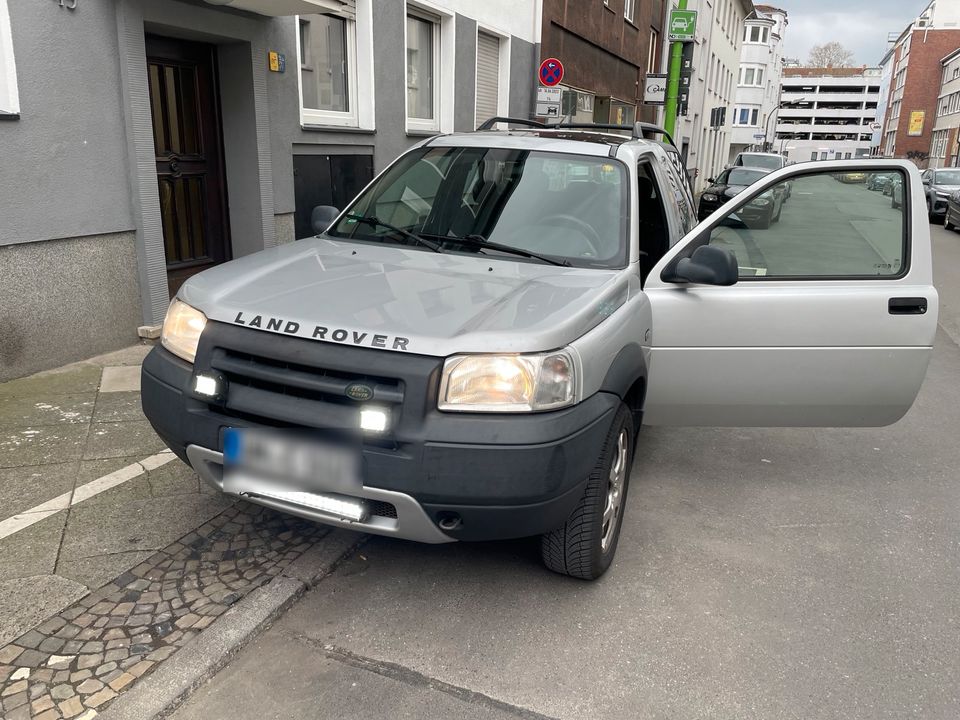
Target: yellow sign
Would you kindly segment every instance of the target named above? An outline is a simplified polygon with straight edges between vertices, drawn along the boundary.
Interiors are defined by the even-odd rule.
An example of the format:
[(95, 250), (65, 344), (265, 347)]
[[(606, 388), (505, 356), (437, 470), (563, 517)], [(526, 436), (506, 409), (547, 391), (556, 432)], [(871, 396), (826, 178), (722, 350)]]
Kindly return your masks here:
[(914, 111), (910, 113), (908, 136), (922, 136), (925, 119), (925, 111)]

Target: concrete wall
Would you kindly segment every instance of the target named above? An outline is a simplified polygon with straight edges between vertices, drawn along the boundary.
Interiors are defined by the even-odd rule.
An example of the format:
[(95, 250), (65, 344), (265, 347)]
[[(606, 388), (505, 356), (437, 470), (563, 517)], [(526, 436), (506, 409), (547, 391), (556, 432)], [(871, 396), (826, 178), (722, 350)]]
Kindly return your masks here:
[(139, 291), (135, 272), (130, 271), (136, 262), (135, 237), (132, 231), (88, 237), (0, 246), (0, 382), (135, 344), (139, 319)]
[(18, 79), (21, 119), (0, 124), (0, 245), (131, 230), (134, 226), (129, 190), (117, 54), (117, 35), (112, 2), (87, 2), (74, 11), (60, 8), (56, 2), (16, 2), (8, 3)]

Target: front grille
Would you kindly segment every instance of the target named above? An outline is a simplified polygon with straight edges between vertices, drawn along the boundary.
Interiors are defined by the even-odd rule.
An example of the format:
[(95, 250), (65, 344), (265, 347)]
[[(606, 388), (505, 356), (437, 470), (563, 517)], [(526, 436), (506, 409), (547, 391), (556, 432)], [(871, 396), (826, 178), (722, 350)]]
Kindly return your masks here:
[[(228, 411), (251, 421), (273, 426), (320, 428), (333, 430), (354, 431), (359, 427), (359, 410), (365, 401), (391, 410), (395, 418), (399, 414), (404, 398), (404, 383), (399, 379), (318, 367), (276, 359), (216, 346), (210, 355), (210, 366), (224, 375), (229, 383), (224, 407)], [(370, 395), (360, 402), (347, 396), (348, 389)]]

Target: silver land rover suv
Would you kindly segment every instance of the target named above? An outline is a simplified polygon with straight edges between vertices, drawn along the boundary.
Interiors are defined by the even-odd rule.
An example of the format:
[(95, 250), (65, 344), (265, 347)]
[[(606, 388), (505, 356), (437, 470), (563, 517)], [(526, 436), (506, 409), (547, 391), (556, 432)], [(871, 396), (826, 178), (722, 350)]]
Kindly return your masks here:
[[(497, 118), (477, 132), (428, 138), (389, 165), (345, 210), (316, 209), (317, 235), (222, 264), (189, 279), (169, 306), (161, 341), (142, 365), (143, 411), (170, 448), (216, 488), (286, 512), (371, 533), (432, 543), (542, 536), (542, 558), (551, 570), (592, 580), (609, 568), (617, 546), (641, 424), (676, 426), (875, 426), (894, 423), (910, 408), (925, 375), (936, 327), (937, 305), (923, 187), (912, 163), (893, 160), (808, 163), (780, 169), (764, 177), (696, 225), (693, 201), (675, 146), (646, 136), (651, 128), (556, 126)], [(834, 178), (850, 172), (884, 172), (902, 178), (904, 202), (898, 210), (862, 185), (837, 183)], [(797, 192), (775, 226), (755, 226), (747, 209), (788, 180)]]

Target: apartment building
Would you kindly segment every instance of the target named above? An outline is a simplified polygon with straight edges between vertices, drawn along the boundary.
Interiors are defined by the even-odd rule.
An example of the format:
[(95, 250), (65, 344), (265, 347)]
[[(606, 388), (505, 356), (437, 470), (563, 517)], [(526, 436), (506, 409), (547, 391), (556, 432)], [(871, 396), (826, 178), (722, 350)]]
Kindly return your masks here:
[(708, 179), (714, 177), (728, 164), (733, 132), (733, 109), (740, 76), (740, 58), (744, 37), (744, 22), (755, 10), (752, 0), (690, 0), (687, 8), (698, 11), (696, 37), (692, 54), (692, 77), (687, 92), (686, 114), (678, 118), (675, 137), (681, 149), (696, 190), (702, 190)]
[(779, 101), (780, 86), (783, 68), (783, 47), (785, 32), (788, 22), (788, 12), (770, 5), (757, 5), (755, 11), (746, 18), (732, 121), (731, 144), (729, 154), (730, 163), (741, 152), (749, 149), (758, 150), (763, 149), (765, 141), (771, 141), (775, 128), (771, 126)]
[(880, 91), (881, 69), (863, 67), (859, 68), (784, 68), (781, 86), (781, 101), (792, 105), (780, 108), (776, 126), (775, 149), (784, 153), (791, 162), (865, 157), (870, 155), (872, 132)]
[(960, 2), (956, 0), (935, 0), (930, 2), (923, 12), (903, 30), (896, 41), (892, 58), (892, 76), (884, 123), (881, 154), (886, 157), (909, 158), (922, 167), (926, 167), (930, 153), (933, 129), (939, 107), (939, 97), (941, 89), (942, 60), (960, 46)]
[(941, 60), (942, 69), (941, 84), (938, 100), (936, 118), (932, 132), (928, 168), (958, 167), (958, 154), (960, 154), (960, 105), (960, 47)]
[(491, 113), (531, 117), (541, 22), (538, 0), (79, 0), (30, 2), (0, 0), (0, 308), (0, 381), (135, 343), (139, 326), (158, 326), (172, 294), (187, 277), (209, 266), (309, 234), (311, 208), (324, 203), (341, 207), (400, 152), (433, 133), (470, 130)]
[(662, 72), (663, 29), (666, 0), (542, 0), (541, 59), (559, 58), (566, 68), (560, 89), (575, 93), (576, 102), (564, 109), (567, 118), (574, 121), (631, 124), (638, 120), (651, 121), (656, 120), (656, 108), (642, 105), (642, 94), (647, 74)]

